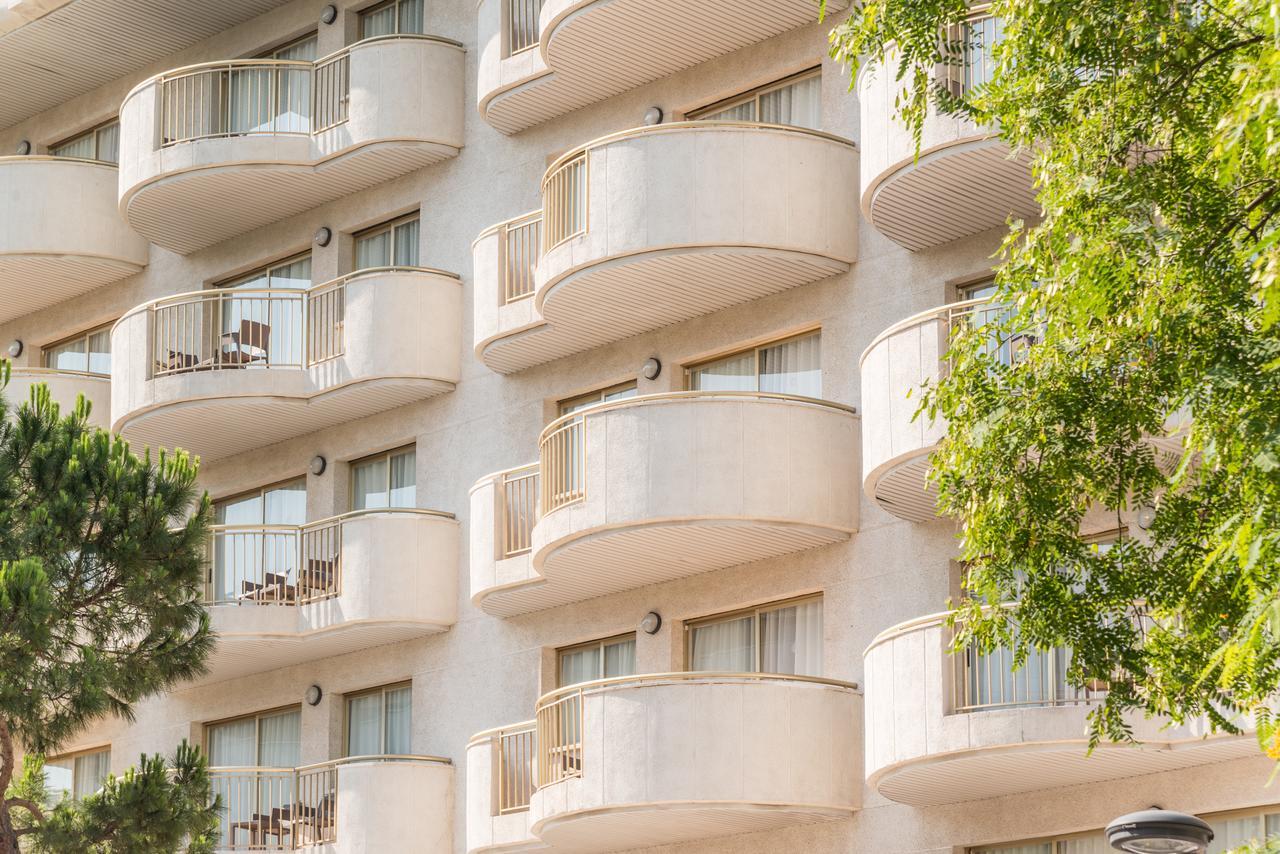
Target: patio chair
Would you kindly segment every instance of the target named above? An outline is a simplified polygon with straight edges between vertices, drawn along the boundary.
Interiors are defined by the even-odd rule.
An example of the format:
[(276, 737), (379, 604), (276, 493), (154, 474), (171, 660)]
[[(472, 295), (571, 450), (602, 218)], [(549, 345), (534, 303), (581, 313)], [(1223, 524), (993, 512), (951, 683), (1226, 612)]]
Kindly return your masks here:
[(223, 364), (234, 365), (244, 365), (268, 361), (271, 327), (267, 324), (242, 318), (239, 331), (224, 332), (220, 339), (219, 361)]

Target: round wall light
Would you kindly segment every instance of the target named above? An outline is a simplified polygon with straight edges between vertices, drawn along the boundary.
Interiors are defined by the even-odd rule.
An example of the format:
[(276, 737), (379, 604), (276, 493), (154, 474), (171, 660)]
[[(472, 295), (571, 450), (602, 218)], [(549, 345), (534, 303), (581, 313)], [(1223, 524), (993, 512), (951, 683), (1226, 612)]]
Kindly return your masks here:
[(1106, 827), (1105, 834), (1112, 848), (1134, 854), (1204, 854), (1215, 835), (1209, 825), (1197, 817), (1183, 813), (1153, 808), (1125, 815), (1115, 819)]
[(32, 146), (29, 140), (21, 140), (16, 147), (16, 154), (25, 156), (30, 154), (32, 150)]
[(338, 10), (334, 5), (330, 4), (325, 6), (320, 13), (320, 22), (326, 25), (331, 25), (337, 20)]
[(318, 684), (312, 684), (306, 689), (305, 696), (305, 700), (309, 706), (317, 706), (323, 697), (323, 692), (321, 688)]
[(326, 227), (322, 227), (314, 233), (313, 240), (317, 246), (326, 247), (331, 242), (332, 236), (332, 232), (330, 228)]
[(643, 120), (643, 124), (647, 126), (653, 126), (661, 123), (664, 116), (663, 110), (657, 106), (652, 106), (644, 113)]
[(321, 455), (315, 455), (311, 460), (309, 468), (311, 474), (318, 476), (322, 475), (325, 471), (327, 467), (327, 459)]
[(641, 368), (641, 375), (648, 380), (654, 380), (660, 375), (662, 368), (662, 362), (656, 357), (649, 357), (643, 364)]
[(660, 630), (662, 623), (662, 617), (655, 611), (649, 611), (641, 620), (638, 627), (647, 634), (652, 635), (656, 634)]
[(19, 357), (22, 353), (24, 349), (24, 343), (19, 339), (15, 339), (8, 345), (7, 352), (10, 357), (15, 358)]
[(1156, 514), (1156, 508), (1149, 505), (1144, 505), (1139, 507), (1136, 515), (1136, 523), (1140, 529), (1146, 530), (1150, 528), (1154, 521)]

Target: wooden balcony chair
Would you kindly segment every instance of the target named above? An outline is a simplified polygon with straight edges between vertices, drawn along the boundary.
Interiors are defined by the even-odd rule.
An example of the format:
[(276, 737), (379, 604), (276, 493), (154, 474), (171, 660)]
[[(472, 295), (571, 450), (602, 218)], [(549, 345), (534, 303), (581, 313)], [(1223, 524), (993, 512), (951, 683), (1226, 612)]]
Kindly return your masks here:
[(267, 324), (242, 318), (239, 331), (226, 332), (221, 335), (218, 359), (220, 364), (226, 365), (241, 366), (268, 361), (271, 327)]
[(307, 599), (320, 598), (332, 593), (336, 593), (336, 573), (338, 561), (338, 555), (334, 554), (324, 558), (308, 558), (305, 569), (300, 573), (298, 586), (302, 596)]
[(192, 370), (198, 366), (200, 361), (198, 356), (180, 351), (167, 350), (165, 359), (156, 359), (156, 371), (162, 373), (168, 373)]
[(264, 576), (264, 580), (261, 584), (245, 579), (242, 584), (241, 600), (262, 603), (280, 603), (291, 604), (296, 600), (297, 590), (294, 586), (288, 584), (288, 579), (286, 575), (267, 572)]

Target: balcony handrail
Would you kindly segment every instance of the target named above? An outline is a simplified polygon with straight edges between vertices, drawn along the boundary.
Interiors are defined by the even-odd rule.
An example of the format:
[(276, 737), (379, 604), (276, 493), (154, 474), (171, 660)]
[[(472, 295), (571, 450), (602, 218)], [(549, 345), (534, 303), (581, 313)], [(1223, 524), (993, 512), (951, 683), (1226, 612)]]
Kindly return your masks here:
[(372, 754), (350, 756), (297, 766), (209, 766), (210, 773), (241, 773), (262, 772), (267, 773), (302, 772), (351, 764), (360, 764), (370, 762), (418, 762), (430, 764), (452, 765), (452, 760), (448, 757), (429, 755), (403, 754)]
[(597, 679), (558, 688), (543, 694), (535, 704), (536, 711), (570, 693), (581, 692), (585, 694), (638, 686), (678, 684), (700, 682), (711, 684), (738, 683), (805, 683), (861, 692), (859, 683), (824, 677), (757, 672), (722, 671), (673, 671)]
[(499, 505), (502, 533), (502, 546), (499, 558), (504, 559), (530, 552), (532, 543), (532, 531), (538, 517), (538, 496), (540, 491), (541, 463), (532, 463), (525, 466), (509, 470), (500, 474), (501, 495)]
[(47, 376), (63, 376), (90, 379), (104, 379), (109, 380), (111, 375), (107, 373), (37, 366), (11, 366), (12, 376), (28, 375)]
[(23, 162), (28, 163), (53, 161), (57, 162), (80, 163), (96, 166), (118, 169), (118, 163), (94, 158), (86, 158), (61, 155), (39, 154), (30, 154), (26, 155), (0, 155), (0, 164)]
[(471, 244), (472, 250), (483, 239), (500, 232), (503, 228), (520, 222), (531, 217), (540, 216), (543, 212), (541, 208), (538, 208), (493, 224), (487, 227), (478, 234)]
[(258, 530), (269, 531), (302, 531), (335, 523), (339, 523), (366, 516), (381, 515), (417, 515), (437, 517), (456, 521), (456, 515), (450, 512), (419, 508), (371, 508), (345, 512), (321, 519), (299, 524), (280, 524), (236, 525), (212, 524), (210, 530), (225, 530), (248, 531)]
[(501, 735), (532, 730), (536, 727), (536, 718), (525, 721), (493, 727), (473, 733), (468, 740), (466, 747), (471, 748), (492, 741)]
[(947, 322), (958, 316), (965, 315), (982, 306), (992, 302), (992, 297), (988, 296), (954, 302), (928, 309), (917, 313), (895, 323), (879, 333), (863, 351), (859, 360), (859, 367), (863, 364), (872, 350), (891, 337), (930, 322)]

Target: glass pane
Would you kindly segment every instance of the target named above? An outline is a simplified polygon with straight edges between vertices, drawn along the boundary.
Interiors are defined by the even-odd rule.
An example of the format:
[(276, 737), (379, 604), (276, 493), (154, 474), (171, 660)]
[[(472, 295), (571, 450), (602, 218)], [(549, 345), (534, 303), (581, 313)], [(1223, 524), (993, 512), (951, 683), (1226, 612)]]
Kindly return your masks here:
[(355, 756), (381, 754), (382, 698), (381, 692), (350, 698), (347, 705), (348, 730), (347, 735), (348, 755)]
[(418, 266), (419, 258), (419, 242), (420, 224), (419, 220), (415, 219), (396, 226), (394, 230), (394, 253), (393, 264), (397, 266)]
[(964, 289), (962, 296), (966, 300), (989, 298), (995, 294), (996, 290), (996, 286), (994, 282), (983, 282)]
[(635, 674), (635, 641), (633, 637), (628, 639), (608, 644), (604, 648), (604, 665), (603, 674), (604, 678), (630, 676)]
[(88, 371), (88, 361), (86, 351), (86, 341), (83, 337), (69, 342), (52, 347), (45, 351), (45, 363), (46, 367), (63, 370)]
[(253, 767), (256, 763), (256, 721), (252, 718), (214, 725), (208, 730), (209, 763), (211, 767)]
[(420, 34), (424, 33), (423, 24), (423, 0), (400, 0), (399, 7), (399, 21), (398, 30), (401, 33)]
[(88, 370), (95, 373), (109, 374), (111, 365), (110, 352), (110, 329), (105, 329), (92, 333), (88, 337)]
[(387, 691), (384, 696), (386, 721), (385, 726), (386, 743), (383, 748), (383, 752), (390, 755), (409, 755), (411, 751), (411, 719), (412, 693), (410, 685)]
[(600, 649), (597, 645), (560, 653), (559, 666), (559, 683), (561, 687), (600, 678)]
[(355, 266), (357, 270), (386, 266), (390, 266), (391, 232), (387, 230), (374, 234), (363, 236), (356, 240), (356, 251)]
[(44, 769), (45, 784), (48, 795), (47, 804), (54, 805), (66, 797), (71, 797), (74, 789), (74, 760), (70, 758), (50, 759), (46, 762)]
[[(1059, 842), (1056, 854), (1113, 854), (1115, 849), (1111, 848), (1103, 834), (1098, 833), (1091, 835)], [(1038, 854), (1039, 848), (1034, 848)]]
[(412, 450), (394, 455), (390, 459), (390, 492), (387, 506), (401, 508), (411, 508), (416, 506), (416, 451)]
[(312, 285), (311, 258), (308, 256), (271, 268), (266, 282), (258, 285), (273, 288), (292, 288), (303, 289), (308, 288)]
[(754, 636), (755, 619), (753, 615), (694, 627), (691, 633), (690, 670), (700, 671), (751, 672), (756, 670), (755, 663)]
[(821, 125), (821, 76), (814, 76), (800, 80), (778, 89), (760, 94), (760, 122), (789, 125), (813, 129), (818, 129)]
[(49, 153), (53, 156), (95, 159), (95, 135), (90, 132), (51, 148)]
[(304, 478), (267, 490), (264, 496), (263, 523), (270, 525), (300, 525), (306, 523), (306, 484)]
[(993, 76), (994, 66), (992, 47), (1002, 38), (1003, 30), (1002, 20), (995, 17), (983, 17), (967, 23), (963, 29), (965, 42), (963, 46), (964, 76), (964, 87), (966, 91), (989, 82)]
[(1258, 815), (1220, 819), (1209, 819), (1208, 822), (1214, 831), (1214, 838), (1208, 849), (1208, 854), (1221, 854), (1254, 841), (1260, 841), (1264, 836), (1263, 816)]
[(83, 755), (75, 758), (74, 769), (74, 786), (73, 795), (77, 799), (96, 793), (104, 784), (109, 773), (110, 761), (110, 750)]
[(272, 103), (273, 82), (276, 74), (273, 68), (236, 68), (227, 72), (227, 88), (229, 103), (227, 132), (234, 134), (275, 131), (274, 110)]
[(252, 495), (221, 502), (215, 506), (215, 523), (221, 525), (259, 525), (263, 523), (263, 497), (259, 494)]
[(760, 350), (760, 391), (820, 398), (822, 394), (820, 336), (816, 334), (784, 342)]
[(273, 52), (272, 57), (279, 60), (314, 61), (316, 57), (317, 37), (313, 35), (292, 44), (279, 49)]
[(816, 600), (761, 613), (761, 650), (762, 668), (763, 672), (795, 675), (820, 676), (822, 672), (822, 601)]
[(361, 19), (361, 37), (366, 38), (394, 34), (396, 25), (396, 9), (394, 4), (376, 10), (362, 14)]
[(96, 155), (99, 160), (112, 163), (118, 163), (119, 157), (119, 122), (114, 122), (97, 130), (97, 150)]
[(385, 457), (352, 466), (353, 509), (357, 510), (387, 508), (388, 494), (387, 480), (388, 474), (388, 461)]
[(628, 386), (628, 387), (617, 389), (607, 392), (602, 395), (602, 401), (605, 402), (636, 397), (638, 393), (638, 389), (634, 386)]
[(258, 753), (258, 766), (265, 767), (293, 768), (300, 763), (300, 711), (294, 710), (288, 712), (262, 717), (259, 722)]
[(712, 391), (756, 391), (756, 352), (748, 352), (691, 369), (689, 373), (689, 390)]
[(742, 103), (699, 115), (698, 120), (743, 121), (756, 121), (756, 102), (754, 98)]

